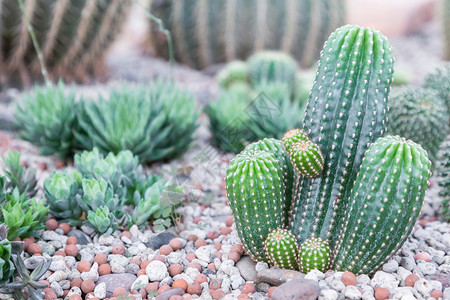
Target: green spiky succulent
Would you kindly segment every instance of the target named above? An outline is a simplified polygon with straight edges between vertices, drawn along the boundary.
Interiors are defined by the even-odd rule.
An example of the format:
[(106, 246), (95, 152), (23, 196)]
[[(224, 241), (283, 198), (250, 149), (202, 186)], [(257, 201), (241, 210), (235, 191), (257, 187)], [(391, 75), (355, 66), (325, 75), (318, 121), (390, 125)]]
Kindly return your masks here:
[(43, 87), (36, 86), (32, 92), (25, 95), (22, 102), (17, 105), (15, 118), (22, 138), (38, 146), (43, 155), (57, 154), (64, 159), (69, 157), (74, 153), (75, 143), (73, 131), (76, 126), (75, 105), (75, 95), (74, 91), (66, 93), (64, 89), (64, 85), (61, 81), (57, 86), (52, 85)]
[(85, 132), (77, 134), (77, 138), (84, 148), (89, 150), (96, 146), (102, 153), (117, 153), (123, 150), (129, 150), (143, 162), (150, 162), (175, 157), (186, 151), (190, 146), (193, 140), (193, 134), (197, 127), (197, 120), (199, 113), (196, 109), (195, 99), (187, 93), (180, 90), (171, 83), (160, 81), (144, 86), (125, 86), (110, 93), (108, 101), (102, 97), (97, 101), (83, 102), (77, 112), (80, 126)]
[(44, 201), (38, 201), (33, 198), (28, 198), (23, 194), (19, 194), (18, 189), (14, 189), (12, 193), (6, 195), (6, 200), (2, 206), (0, 222), (5, 224), (9, 229), (8, 236), (8, 240), (13, 241), (18, 237), (23, 238), (31, 236), (37, 236), (37, 231), (46, 227), (44, 223), (46, 219), (46, 214), (49, 208), (46, 206)]
[(450, 223), (450, 140), (448, 137), (445, 142), (441, 146), (441, 152), (440, 163), (438, 167), (438, 174), (440, 177), (439, 184), (442, 188), (439, 194), (443, 199), (442, 202), (441, 214), (441, 218), (445, 221)]
[(356, 179), (353, 190), (349, 198), (349, 208), (341, 228), (336, 250), (333, 267), (338, 270), (347, 270), (356, 274), (369, 273), (377, 269), (397, 252), (411, 233), (420, 211), (428, 185), (431, 163), (426, 152), (421, 146), (409, 140), (396, 136), (387, 136), (379, 139), (369, 147), (362, 163), (361, 170)]
[(23, 166), (20, 160), (20, 154), (16, 149), (14, 152), (8, 151), (6, 155), (2, 157), (4, 163), (6, 167), (4, 170), (7, 180), (5, 187), (6, 191), (11, 191), (15, 188), (17, 188), (20, 194), (25, 193), (27, 197), (34, 197), (38, 191), (36, 173), (36, 169), (29, 167)]
[(44, 258), (36, 267), (31, 274), (26, 267), (21, 255), (24, 250), (24, 242), (11, 242), (12, 250), (11, 259), (15, 270), (14, 274), (15, 280), (4, 284), (0, 288), (0, 293), (12, 295), (14, 299), (21, 300), (38, 300), (42, 299), (42, 290), (47, 287), (47, 284), (39, 282), (42, 277), (48, 270), (53, 260)]
[(259, 85), (274, 82), (281, 82), (287, 84), (288, 93), (291, 94), (294, 89), (296, 79), (297, 65), (296, 61), (290, 56), (282, 52), (274, 51), (263, 51), (250, 56), (247, 62), (248, 64), (248, 71), (251, 83), (255, 87)]
[(280, 228), (273, 230), (268, 234), (266, 239), (264, 243), (264, 248), (267, 256), (272, 265), (285, 269), (293, 269), (298, 270), (299, 266), (298, 265), (298, 247), (296, 239), (289, 230)]
[(388, 131), (390, 134), (402, 136), (422, 145), (428, 153), (429, 157), (433, 164), (437, 161), (436, 156), (441, 143), (445, 138), (449, 131), (449, 124), (450, 120), (448, 110), (444, 102), (440, 97), (437, 92), (429, 89), (415, 88), (403, 88), (392, 95), (389, 100), (389, 114)]
[(44, 191), (46, 200), (49, 207), (49, 213), (56, 218), (67, 222), (72, 225), (80, 225), (82, 222), (81, 217), (83, 212), (81, 206), (78, 204), (77, 197), (79, 197), (81, 184), (81, 173), (76, 171), (69, 173), (53, 172), (44, 182)]
[(243, 83), (247, 84), (249, 77), (247, 64), (242, 61), (234, 61), (227, 64), (217, 75), (216, 79), (218, 83), (221, 88), (227, 89), (231, 88), (234, 84), (239, 83)]
[(318, 176), (322, 172), (324, 165), (324, 159), (321, 151), (318, 145), (308, 140), (304, 141), (300, 141), (292, 145), (289, 152), (290, 159), (297, 172), (304, 176), (313, 178)]
[[(42, 76), (39, 59), (42, 59), (51, 79), (64, 78), (65, 81), (89, 81), (91, 74), (104, 74), (103, 65), (103, 58), (107, 49), (111, 45), (125, 21), (132, 1), (128, 0), (117, 0), (107, 1), (103, 0), (81, 1), (23, 1), (26, 14), (22, 14), (18, 0), (3, 0), (0, 6), (0, 11), (5, 12), (0, 15), (0, 23), (2, 24), (1, 35), (3, 37), (2, 48), (0, 52), (1, 75), (0, 84), (19, 85), (20, 82), (28, 86), (32, 80), (41, 80)], [(34, 30), (37, 42), (40, 46), (41, 54), (37, 53), (33, 45), (27, 26), (27, 19)]]
[[(449, 111), (450, 111), (450, 62), (445, 62), (440, 66), (434, 69), (425, 76), (423, 84), (423, 88), (432, 89), (436, 91), (445, 103)], [(448, 2), (448, 0), (444, 0)], [(450, 5), (449, 6), (450, 9)]]
[(263, 249), (264, 242), (270, 230), (282, 227), (286, 224), (287, 220), (288, 210), (284, 201), (286, 191), (284, 181), (285, 168), (278, 160), (273, 153), (256, 150), (248, 150), (239, 154), (230, 162), (225, 179), (227, 190), (227, 194), (235, 219), (236, 226), (244, 246), (249, 252), (251, 257), (255, 260), (269, 262), (269, 260)]
[(298, 252), (299, 258), (299, 263), (301, 272), (305, 274), (312, 270), (316, 269), (323, 272), (328, 268), (331, 258), (331, 252), (330, 247), (328, 241), (325, 241), (320, 238), (315, 237), (307, 239), (303, 242), (299, 248)]
[(118, 227), (117, 220), (113, 213), (112, 214), (107, 206), (102, 206), (92, 211), (90, 211), (87, 216), (87, 220), (86, 224), (97, 231), (99, 234), (103, 234), (108, 235), (115, 231)]
[(11, 260), (11, 243), (7, 238), (8, 232), (8, 228), (5, 224), (0, 224), (0, 286), (4, 283), (9, 281), (15, 269), (12, 261)]
[(309, 139), (308, 135), (307, 135), (303, 129), (295, 128), (284, 133), (283, 137), (281, 139), (283, 145), (287, 153), (288, 152), (289, 153), (293, 145), (299, 142), (304, 141), (308, 141)]

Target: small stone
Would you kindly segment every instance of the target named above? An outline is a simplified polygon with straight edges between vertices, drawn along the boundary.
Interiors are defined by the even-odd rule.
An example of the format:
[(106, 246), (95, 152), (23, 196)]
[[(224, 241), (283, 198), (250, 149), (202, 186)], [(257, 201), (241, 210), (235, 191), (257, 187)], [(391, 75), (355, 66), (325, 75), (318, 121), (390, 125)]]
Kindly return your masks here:
[(417, 280), (419, 280), (419, 277), (418, 276), (414, 274), (411, 274), (407, 276), (405, 280), (405, 286), (414, 287), (414, 285)]
[(125, 252), (125, 246), (122, 244), (115, 244), (112, 248), (112, 254), (114, 254), (123, 255)]
[(103, 282), (102, 282), (95, 287), (94, 292), (95, 297), (100, 299), (104, 299), (106, 296), (106, 284)]
[(95, 285), (94, 281), (90, 280), (84, 280), (81, 285), (81, 290), (86, 294), (94, 291)]
[(375, 290), (375, 296), (376, 300), (384, 300), (389, 299), (390, 295), (390, 293), (388, 289), (380, 287)]
[(242, 277), (247, 281), (256, 281), (257, 277), (257, 273), (255, 267), (256, 265), (249, 256), (242, 256), (240, 260), (236, 263), (236, 267), (238, 268)]
[(172, 239), (169, 243), (169, 246), (175, 251), (177, 251), (181, 249), (182, 249), (183, 246), (181, 241), (177, 238)]
[(319, 296), (319, 300), (337, 300), (338, 298), (338, 292), (332, 289), (322, 289), (320, 292)]
[(64, 234), (67, 235), (71, 229), (71, 226), (67, 223), (63, 222), (61, 223), (60, 223), (58, 227), (63, 230)]
[(416, 265), (415, 260), (413, 258), (409, 257), (402, 257), (401, 262), (400, 261), (401, 266), (405, 268), (407, 270), (412, 271)]
[(113, 296), (113, 293), (116, 288), (124, 288), (125, 291), (131, 290), (132, 283), (138, 278), (134, 275), (129, 273), (124, 273), (122, 274), (112, 274), (100, 276), (98, 279), (97, 284), (99, 284), (103, 282), (106, 284), (106, 297), (110, 298), (111, 297)]
[(206, 246), (207, 244), (206, 240), (202, 239), (197, 239), (195, 242), (195, 247), (198, 249), (203, 246)]
[(146, 268), (146, 273), (149, 278), (150, 281), (160, 281), (164, 279), (165, 277), (169, 276), (167, 268), (165, 264), (165, 263), (155, 260), (150, 262)]
[(58, 228), (58, 222), (54, 219), (48, 219), (45, 223), (47, 231), (48, 230), (54, 230)]
[(343, 282), (345, 286), (356, 286), (357, 282), (356, 276), (351, 272), (347, 272), (349, 271), (345, 272), (344, 272), (341, 277), (341, 281)]
[(178, 279), (174, 281), (172, 285), (173, 288), (180, 288), (184, 290), (182, 291), (186, 291), (188, 287), (188, 282), (187, 284), (186, 280), (182, 279)]
[(57, 297), (62, 297), (64, 293), (62, 288), (58, 282), (55, 281), (50, 284), (50, 288), (52, 288), (54, 290)]
[(441, 282), (442, 286), (445, 288), (446, 288), (450, 287), (450, 273), (446, 274), (440, 273), (435, 273), (437, 274), (427, 275), (426, 278), (428, 280), (437, 281)]
[(65, 250), (66, 255), (72, 256), (75, 257), (78, 255), (79, 251), (77, 246), (72, 244), (68, 244), (70, 245), (66, 245)]
[(138, 265), (134, 264), (130, 264), (126, 266), (124, 270), (125, 273), (130, 273), (136, 275), (140, 269), (140, 267)]
[(383, 265), (382, 269), (383, 271), (388, 273), (392, 273), (397, 271), (399, 266), (398, 262), (395, 260), (390, 260), (390, 261)]
[(422, 278), (421, 278), (415, 282), (414, 287), (418, 292), (424, 296), (428, 296), (431, 292), (433, 289), (430, 283), (426, 279)]
[(70, 237), (76, 237), (79, 245), (86, 245), (90, 243), (92, 243), (92, 239), (86, 234), (82, 231), (75, 228), (68, 233), (69, 238)]
[(239, 275), (235, 274), (230, 277), (231, 283), (232, 288), (235, 290), (239, 288), (243, 285), (245, 284), (245, 280)]
[(254, 293), (255, 291), (255, 286), (251, 283), (247, 283), (243, 285), (242, 290), (241, 288), (242, 293), (248, 294), (250, 293)]
[(222, 281), (218, 279), (213, 279), (209, 284), (209, 289), (212, 290), (217, 290), (221, 288)]
[(94, 258), (94, 262), (96, 262), (100, 265), (108, 263), (107, 262), (107, 256), (103, 253), (98, 253)]
[(320, 270), (315, 269), (313, 270), (312, 270), (305, 275), (304, 279), (309, 279), (314, 280), (318, 282), (326, 277), (325, 276)]
[(427, 262), (431, 261), (431, 257), (428, 253), (424, 252), (421, 252), (417, 253), (414, 257), (414, 258), (416, 261), (419, 260), (423, 260)]
[(225, 293), (225, 292), (219, 289), (220, 290), (209, 290), (210, 296), (211, 296), (213, 300), (219, 300), (224, 298), (226, 294)]
[(273, 286), (278, 286), (292, 279), (303, 279), (305, 275), (297, 271), (281, 269), (272, 268), (270, 269), (265, 269), (258, 272), (257, 273), (257, 283), (261, 282), (265, 282)]
[(377, 271), (379, 272), (376, 272), (372, 279), (371, 284), (372, 288), (378, 285), (378, 287), (383, 287), (389, 289), (394, 289), (399, 286), (400, 281), (395, 279), (397, 278), (393, 275), (382, 271)]
[(267, 263), (263, 262), (257, 262), (255, 266), (255, 268), (256, 272), (260, 272), (258, 271), (269, 269), (269, 267)]
[(193, 283), (189, 285), (187, 289), (187, 293), (191, 294), (192, 295), (200, 295), (202, 291), (202, 287), (199, 283), (195, 282), (193, 282)]
[[(24, 260), (25, 267), (29, 270), (33, 270), (44, 261), (46, 260), (44, 257), (40, 256), (32, 256)], [(65, 265), (64, 266), (65, 268)]]
[(27, 252), (32, 255), (37, 254), (41, 254), (42, 252), (42, 248), (39, 244), (35, 243), (33, 243), (29, 245), (27, 249)]
[(318, 283), (312, 280), (296, 278), (288, 281), (288, 282), (282, 284), (271, 293), (271, 299), (274, 300), (302, 299), (303, 300), (315, 300), (319, 296), (320, 290)]
[(442, 291), (438, 290), (433, 290), (430, 294), (430, 296), (436, 299), (441, 299), (443, 298), (443, 294)]
[(165, 231), (156, 235), (149, 239), (149, 240), (145, 245), (153, 250), (157, 250), (158, 249), (162, 246), (164, 245), (168, 245), (171, 240), (176, 237), (171, 233), (166, 231)]
[(171, 297), (179, 295), (180, 296), (184, 294), (186, 292), (182, 289), (178, 288), (173, 288), (171, 289), (166, 291), (160, 294), (153, 299), (158, 300), (167, 300), (172, 299)]
[(111, 267), (107, 264), (103, 264), (99, 266), (98, 272), (100, 276), (107, 275), (107, 274), (111, 274)]
[(417, 267), (422, 274), (425, 275), (435, 274), (436, 272), (436, 267), (433, 263), (427, 262), (422, 262), (418, 263)]
[(339, 279), (335, 279), (330, 282), (330, 287), (335, 290), (339, 292), (343, 290), (345, 287), (344, 283), (340, 280)]
[(168, 269), (168, 273), (169, 271), (170, 276), (173, 276), (172, 277), (182, 273), (183, 269), (183, 266), (180, 264), (175, 264), (171, 265)]
[(354, 300), (361, 299), (362, 295), (358, 288), (357, 287), (353, 285), (349, 285), (344, 288), (343, 293), (346, 298), (347, 299)]

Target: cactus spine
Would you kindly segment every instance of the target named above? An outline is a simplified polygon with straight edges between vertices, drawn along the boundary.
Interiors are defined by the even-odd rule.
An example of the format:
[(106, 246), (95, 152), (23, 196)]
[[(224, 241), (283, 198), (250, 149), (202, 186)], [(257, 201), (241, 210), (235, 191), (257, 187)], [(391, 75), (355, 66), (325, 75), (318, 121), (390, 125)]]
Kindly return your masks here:
[(287, 269), (293, 269), (298, 270), (298, 247), (295, 236), (287, 229), (277, 228), (279, 229), (272, 230), (268, 235), (264, 245), (265, 251), (267, 256), (272, 264), (280, 268)]
[(348, 212), (341, 230), (334, 260), (334, 267), (338, 270), (348, 270), (356, 274), (369, 273), (377, 269), (386, 261), (397, 252), (409, 235), (418, 217), (428, 185), (428, 180), (431, 174), (430, 169), (431, 164), (426, 153), (421, 146), (409, 140), (396, 136), (388, 136), (379, 139), (369, 147), (363, 161), (360, 172), (357, 177), (349, 201)]
[(297, 192), (294, 196), (293, 218), (290, 223), (290, 228), (300, 243), (312, 236), (320, 237), (329, 240), (332, 248), (334, 238), (338, 233), (335, 229), (345, 214), (347, 203), (344, 199), (348, 197), (361, 164), (362, 158), (367, 146), (384, 133), (387, 107), (387, 101), (393, 74), (393, 58), (391, 48), (386, 38), (380, 33), (371, 29), (352, 25), (347, 25), (336, 30), (325, 44), (320, 61), (315, 82), (310, 95), (303, 124), (311, 140), (319, 145), (324, 157), (324, 170), (318, 178), (301, 178), (296, 187)]
[[(180, 0), (158, 1), (154, 0), (150, 2), (150, 11), (163, 20), (164, 24), (173, 34), (176, 59), (198, 69), (204, 68), (212, 64), (246, 58), (251, 54), (265, 49), (278, 50), (291, 54), (304, 67), (309, 67), (317, 58), (325, 40), (331, 32), (344, 23), (345, 13), (345, 1), (337, 0), (283, 0), (273, 1), (263, 0), (195, 1)], [(166, 40), (162, 37), (154, 23), (150, 23), (150, 44), (159, 56), (167, 56), (167, 47)]]
[(306, 274), (311, 270), (316, 269), (322, 272), (326, 270), (329, 264), (330, 260), (330, 247), (328, 241), (325, 241), (320, 238), (309, 238), (303, 242), (299, 249), (300, 267), (300, 271)]
[[(82, 1), (54, 0), (47, 1), (41, 0), (34, 1), (24, 1), (27, 17), (34, 29), (38, 43), (41, 47), (44, 62), (51, 76), (55, 79), (62, 77), (67, 80), (88, 80), (88, 75), (101, 71), (101, 59), (122, 25), (132, 1), (128, 0), (114, 0), (110, 1), (102, 0)], [(2, 47), (0, 54), (0, 66), (2, 84), (21, 82), (28, 85), (32, 79), (41, 77), (40, 65), (17, 0), (5, 0), (0, 3), (0, 20), (2, 25), (0, 43)]]
[(270, 262), (264, 251), (264, 242), (270, 230), (285, 226), (287, 222), (287, 211), (285, 201), (284, 169), (273, 153), (255, 150), (248, 150), (239, 154), (231, 161), (227, 170), (225, 179), (227, 194), (233, 214), (235, 218), (235, 222), (239, 235), (244, 246), (254, 260)]
[(438, 185), (442, 187), (442, 189), (439, 194), (443, 199), (442, 203), (441, 216), (444, 221), (450, 222), (450, 139), (446, 138), (448, 139), (441, 145), (442, 153), (441, 159), (441, 163), (439, 167), (439, 173), (438, 173), (441, 178)]

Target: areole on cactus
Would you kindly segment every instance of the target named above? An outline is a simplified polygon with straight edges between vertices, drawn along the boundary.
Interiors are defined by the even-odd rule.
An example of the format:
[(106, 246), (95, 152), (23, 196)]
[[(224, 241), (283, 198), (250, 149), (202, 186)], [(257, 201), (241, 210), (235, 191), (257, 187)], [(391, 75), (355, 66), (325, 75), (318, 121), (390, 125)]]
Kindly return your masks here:
[[(315, 268), (324, 272), (328, 267), (339, 270), (350, 270), (355, 273), (370, 273), (375, 271), (401, 247), (411, 230), (420, 210), (430, 174), (430, 164), (427, 153), (417, 144), (404, 138), (389, 136), (382, 138), (386, 125), (387, 102), (393, 73), (393, 60), (391, 47), (383, 35), (371, 29), (348, 25), (340, 28), (330, 36), (325, 45), (319, 65), (317, 75), (306, 110), (303, 130), (294, 129), (286, 133), (281, 142), (273, 139), (251, 144), (229, 164), (226, 180), (227, 193), (241, 240), (254, 259), (272, 264), (297, 267), (292, 261), (293, 251), (278, 251), (273, 247), (267, 247), (290, 239), (288, 234), (273, 236), (276, 229), (283, 228), (294, 235), (299, 246), (298, 267), (305, 273)], [(312, 156), (323, 165), (323, 170), (313, 168), (305, 173), (304, 162), (296, 152), (308, 147), (314, 150)], [(261, 253), (261, 246), (266, 238), (266, 253)], [(293, 167), (298, 172), (286, 172), (285, 166)], [(273, 212), (262, 217), (261, 211)], [(289, 190), (291, 181), (293, 189)]]

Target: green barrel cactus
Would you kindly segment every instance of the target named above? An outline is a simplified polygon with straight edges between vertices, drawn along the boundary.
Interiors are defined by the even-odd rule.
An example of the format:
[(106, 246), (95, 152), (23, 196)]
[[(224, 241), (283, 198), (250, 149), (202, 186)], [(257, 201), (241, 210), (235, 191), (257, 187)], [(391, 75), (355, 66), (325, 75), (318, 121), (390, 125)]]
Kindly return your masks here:
[(285, 202), (285, 193), (284, 174), (285, 170), (273, 153), (269, 152), (254, 150), (248, 150), (239, 154), (231, 161), (227, 170), (225, 179), (227, 194), (231, 208), (233, 212), (238, 233), (245, 248), (246, 248), (253, 260), (269, 262), (269, 259), (264, 251), (264, 242), (270, 230), (285, 226), (287, 222), (287, 210)]
[(448, 138), (441, 146), (442, 154), (440, 158), (440, 162), (438, 175), (440, 176), (439, 184), (442, 188), (439, 194), (443, 199), (442, 201), (441, 216), (444, 221), (450, 222), (450, 139)]
[(324, 165), (324, 159), (321, 151), (318, 145), (314, 143), (309, 140), (305, 141), (301, 141), (294, 144), (290, 149), (289, 153), (291, 161), (297, 172), (306, 177), (314, 178), (318, 176), (322, 172)]
[(270, 232), (265, 240), (264, 247), (266, 254), (270, 261), (272, 265), (285, 269), (293, 269), (298, 270), (298, 247), (296, 239), (294, 235), (290, 231), (286, 229), (278, 228)]
[[(449, 111), (450, 111), (450, 62), (446, 62), (434, 69), (426, 75), (423, 83), (423, 87), (426, 88), (432, 89), (438, 92), (439, 96), (444, 100)], [(449, 3), (450, 8), (450, 0)]]
[(303, 129), (295, 128), (286, 132), (281, 139), (282, 142), (284, 147), (288, 153), (289, 153), (293, 145), (301, 141), (306, 141), (310, 139)]
[(247, 84), (249, 77), (247, 63), (237, 60), (238, 61), (233, 61), (229, 63), (217, 74), (216, 79), (220, 87), (226, 89), (232, 88), (232, 86), (238, 83), (243, 83)]
[(379, 139), (368, 148), (363, 161), (360, 172), (357, 177), (349, 201), (349, 205), (346, 216), (341, 228), (334, 259), (333, 268), (337, 270), (347, 270), (357, 274), (369, 273), (376, 270), (385, 262), (397, 252), (409, 235), (413, 228), (421, 209), (431, 172), (430, 171), (431, 163), (425, 150), (419, 145), (402, 137), (394, 136), (387, 136)]
[(248, 60), (248, 71), (251, 83), (255, 87), (261, 84), (266, 84), (272, 82), (281, 82), (286, 84), (289, 91), (293, 93), (296, 81), (297, 63), (292, 57), (282, 52), (274, 51), (264, 51), (252, 55)]
[[(67, 81), (88, 81), (91, 74), (99, 74), (103, 71), (102, 64), (102, 59), (119, 32), (127, 17), (132, 0), (97, 0), (61, 1), (53, 0), (41, 1), (23, 1), (25, 5), (26, 16), (34, 30), (39, 45), (42, 51), (42, 58), (51, 77), (55, 79), (63, 78)], [(18, 0), (3, 0), (0, 5), (0, 22), (2, 26), (0, 32), (1, 38), (0, 63), (1, 83), (16, 85), (20, 83), (29, 84), (33, 78), (42, 78), (38, 56), (31, 40)]]
[(324, 158), (324, 168), (319, 177), (313, 178), (301, 177), (296, 185), (290, 228), (300, 244), (308, 238), (314, 236), (330, 241), (330, 247), (338, 234), (337, 229), (347, 210), (347, 200), (352, 188), (368, 145), (384, 134), (386, 123), (387, 101), (393, 74), (393, 57), (391, 47), (386, 38), (380, 33), (374, 30), (353, 25), (346, 25), (333, 32), (325, 44), (319, 64), (317, 75), (307, 106), (303, 126), (311, 140), (319, 146)]
[[(291, 54), (304, 67), (311, 65), (318, 57), (324, 42), (332, 31), (344, 24), (346, 6), (345, 1), (337, 0), (282, 0), (274, 1), (246, 0), (224, 1), (199, 1), (177, 0), (160, 1), (151, 0), (149, 6), (150, 11), (157, 17), (162, 19), (163, 23), (172, 34), (176, 60), (196, 68), (201, 69), (213, 64), (240, 59), (245, 59), (250, 55), (265, 49), (278, 50)], [(150, 21), (150, 44), (157, 55), (167, 57), (167, 40), (159, 31), (158, 25)]]
[(438, 149), (441, 143), (445, 138), (449, 131), (449, 115), (448, 110), (444, 102), (440, 97), (437, 92), (429, 89), (415, 88), (403, 88), (392, 95), (389, 100), (388, 127), (388, 134), (397, 135), (404, 137), (422, 145), (428, 153), (429, 157), (433, 164), (436, 162)]
[(325, 241), (320, 238), (313, 237), (306, 240), (302, 243), (298, 250), (300, 271), (306, 274), (310, 271), (316, 269), (323, 272), (328, 268), (331, 258), (331, 252), (330, 247), (328, 241)]

